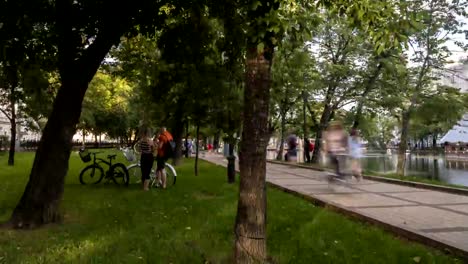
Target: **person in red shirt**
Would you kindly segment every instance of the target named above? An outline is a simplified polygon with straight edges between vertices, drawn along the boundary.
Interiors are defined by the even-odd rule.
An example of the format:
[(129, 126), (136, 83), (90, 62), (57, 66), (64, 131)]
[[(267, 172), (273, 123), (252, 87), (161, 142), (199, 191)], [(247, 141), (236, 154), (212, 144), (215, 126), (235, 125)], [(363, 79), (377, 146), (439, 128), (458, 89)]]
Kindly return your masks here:
[(172, 146), (168, 146), (173, 139), (172, 135), (167, 130), (165, 127), (161, 127), (159, 135), (157, 139), (157, 154), (156, 159), (157, 163), (156, 178), (160, 183), (165, 190), (166, 186), (166, 176), (164, 168), (165, 168), (165, 164), (169, 158), (169, 153), (167, 153), (167, 149)]
[(213, 147), (211, 143), (208, 143), (207, 145), (207, 149), (209, 153), (212, 152)]

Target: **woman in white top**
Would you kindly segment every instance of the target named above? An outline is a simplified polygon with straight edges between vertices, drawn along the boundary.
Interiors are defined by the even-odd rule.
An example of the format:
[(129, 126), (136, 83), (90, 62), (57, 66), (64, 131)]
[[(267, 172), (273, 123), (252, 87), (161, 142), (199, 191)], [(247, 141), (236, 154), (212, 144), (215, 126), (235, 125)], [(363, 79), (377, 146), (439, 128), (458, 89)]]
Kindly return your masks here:
[(349, 153), (351, 160), (351, 167), (353, 175), (354, 176), (359, 180), (363, 179), (362, 178), (362, 172), (360, 159), (362, 158), (362, 150), (361, 141), (359, 137), (357, 129), (353, 129), (350, 134), (348, 145), (349, 149)]

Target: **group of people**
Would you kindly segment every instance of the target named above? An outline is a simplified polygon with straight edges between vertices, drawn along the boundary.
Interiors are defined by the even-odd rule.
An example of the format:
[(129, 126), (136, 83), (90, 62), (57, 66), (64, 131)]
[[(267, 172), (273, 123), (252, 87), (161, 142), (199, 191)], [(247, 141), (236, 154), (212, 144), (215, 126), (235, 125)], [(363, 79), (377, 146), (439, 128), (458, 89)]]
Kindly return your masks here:
[(140, 151), (141, 155), (140, 161), (141, 165), (141, 171), (143, 187), (143, 190), (148, 191), (150, 182), (150, 174), (155, 159), (157, 164), (156, 171), (156, 179), (165, 190), (166, 186), (166, 175), (164, 170), (166, 161), (170, 158), (170, 144), (173, 139), (172, 135), (167, 130), (164, 126), (159, 131), (154, 138), (151, 138), (152, 134), (150, 128), (142, 128), (141, 131)]
[[(362, 177), (362, 171), (360, 161), (362, 153), (361, 141), (359, 135), (358, 130), (354, 129), (351, 130), (349, 135), (344, 129), (343, 125), (339, 121), (334, 121), (329, 124), (328, 129), (324, 132), (323, 137), (322, 153), (326, 155), (333, 166), (337, 177), (344, 177), (343, 169), (347, 159), (351, 161), (351, 169), (353, 176), (360, 180)], [(285, 139), (288, 146), (285, 156), (285, 160), (289, 162), (297, 162), (297, 138), (293, 133)], [(310, 160), (310, 152), (313, 152), (315, 145), (307, 139), (304, 146), (306, 162)]]
[(346, 158), (349, 158), (351, 162), (351, 169), (352, 173), (358, 180), (362, 180), (362, 171), (360, 161), (362, 154), (362, 148), (358, 130), (354, 129), (351, 130), (349, 136), (340, 122), (334, 121), (336, 122), (331, 122), (323, 136), (324, 142), (323, 147), (323, 151), (328, 157), (335, 170), (337, 177), (344, 177), (343, 170), (342, 171), (343, 166), (346, 162)]

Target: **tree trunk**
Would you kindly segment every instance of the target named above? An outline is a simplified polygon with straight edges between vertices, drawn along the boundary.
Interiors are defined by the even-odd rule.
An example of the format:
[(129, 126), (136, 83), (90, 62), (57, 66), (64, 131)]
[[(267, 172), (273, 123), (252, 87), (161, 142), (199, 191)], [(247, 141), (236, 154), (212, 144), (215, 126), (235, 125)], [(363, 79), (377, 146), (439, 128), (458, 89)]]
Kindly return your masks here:
[(364, 104), (364, 101), (369, 92), (373, 89), (375, 83), (378, 78), (383, 67), (383, 64), (381, 63), (380, 62), (375, 71), (367, 80), (366, 84), (365, 89), (358, 102), (355, 117), (352, 128), (357, 129), (360, 123), (362, 117), (362, 113)]
[(10, 104), (10, 115), (9, 119), (10, 123), (10, 144), (8, 160), (8, 166), (14, 166), (14, 162), (16, 143), (16, 134), (17, 130), (16, 117), (16, 111), (15, 107), (16, 103), (16, 89), (18, 85), (19, 80), (18, 79), (18, 68), (14, 65), (6, 68), (7, 73), (8, 83), (10, 90), (9, 102)]
[(213, 149), (214, 153), (218, 153), (220, 138), (220, 133), (218, 130), (215, 134), (213, 142)]
[(175, 134), (175, 139), (176, 147), (174, 155), (174, 165), (178, 166), (179, 165), (181, 164), (183, 153), (183, 127), (182, 130), (178, 133)]
[(181, 159), (183, 154), (182, 152), (183, 148), (183, 144), (184, 124), (185, 122), (183, 121), (184, 113), (185, 99), (180, 99), (177, 106), (174, 117), (173, 127), (173, 131), (174, 140), (176, 144), (176, 147), (173, 159), (174, 164), (176, 165), (180, 165)]
[[(11, 133), (10, 138), (10, 146), (8, 160), (8, 165), (10, 166), (14, 166), (14, 160), (16, 144), (16, 136), (17, 128), (16, 119), (15, 100), (14, 95), (11, 95), (10, 98), (11, 109), (10, 124), (11, 128), (10, 129)], [(12, 88), (12, 92), (14, 92), (14, 88)]]
[(402, 116), (402, 128), (401, 133), (400, 144), (398, 150), (398, 159), (397, 170), (397, 174), (403, 176), (405, 175), (406, 155), (408, 136), (410, 113), (409, 111), (405, 111)]
[(308, 138), (307, 120), (306, 109), (306, 104), (307, 102), (305, 93), (304, 91), (302, 95), (303, 97), (303, 140), (304, 138), (303, 148), (304, 156), (303, 154), (304, 162), (306, 163), (310, 163), (310, 153), (309, 144), (310, 142)]
[(107, 32), (107, 35), (97, 37), (81, 56), (79, 60), (75, 60), (65, 37), (63, 46), (59, 46), (61, 65), (60, 71), (62, 84), (54, 101), (54, 106), (43, 132), (36, 154), (28, 183), (23, 194), (10, 219), (10, 224), (17, 228), (31, 228), (60, 220), (59, 205), (63, 194), (65, 177), (68, 171), (68, 163), (72, 147), (72, 141), (81, 112), (82, 102), (89, 83), (95, 74), (104, 58), (114, 43), (118, 41), (121, 34), (114, 32)]
[(194, 168), (195, 172), (195, 176), (198, 176), (198, 169), (199, 151), (200, 146), (199, 141), (199, 135), (200, 125), (197, 121), (196, 130), (196, 149), (195, 162), (195, 166)]
[(96, 134), (93, 133), (94, 139), (94, 148), (97, 148), (98, 147), (97, 138)]
[(286, 114), (281, 113), (281, 133), (280, 138), (281, 136), (280, 143), (280, 149), (278, 153), (276, 158), (278, 161), (282, 161), (283, 159), (285, 135), (286, 123)]
[(256, 45), (253, 47), (249, 47), (247, 51), (246, 74), (246, 82), (244, 92), (243, 130), (242, 137), (240, 155), (240, 184), (238, 205), (235, 228), (236, 241), (235, 242), (235, 257), (236, 263), (263, 263), (267, 260), (266, 239), (266, 151), (269, 136), (268, 125), (269, 102), (271, 81), (271, 56), (274, 49), (270, 49), (271, 53), (267, 54), (258, 54)]
[(174, 164), (176, 165), (180, 165), (181, 160), (182, 156), (183, 141), (183, 137), (184, 127), (183, 122), (176, 121), (177, 124), (176, 125), (174, 128), (173, 133), (174, 131), (174, 140), (176, 144), (176, 147), (173, 159)]
[(327, 104), (326, 104), (323, 112), (321, 118), (316, 135), (315, 141), (314, 145), (315, 145), (312, 158), (310, 163), (318, 163), (319, 161), (319, 157), (321, 153), (322, 143), (322, 138), (323, 132), (326, 128), (329, 122), (332, 112), (332, 111), (331, 107)]
[[(76, 83), (64, 81), (60, 90), (56, 97), (54, 107), (46, 126), (38, 148), (29, 180), (24, 193), (19, 203), (13, 213), (11, 221), (14, 226), (19, 228), (28, 227), (33, 227), (51, 222), (55, 222), (60, 219), (58, 208), (63, 193), (64, 183), (64, 178), (68, 170), (68, 162), (72, 146), (72, 139), (75, 132), (75, 127), (78, 122), (81, 110), (81, 105), (86, 87), (77, 87)], [(87, 86), (87, 83), (81, 83), (81, 85)]]
[(186, 150), (185, 154), (185, 158), (189, 158), (189, 150), (188, 146), (189, 147), (188, 143), (189, 131), (189, 121), (187, 120), (185, 124), (185, 146)]
[(435, 149), (437, 149), (437, 135), (434, 133), (432, 136), (432, 147)]
[(82, 131), (83, 135), (82, 133), (82, 141), (83, 139), (82, 144), (83, 149), (85, 146), (85, 142), (86, 132), (84, 128)]
[[(236, 175), (235, 168), (235, 161), (234, 148), (234, 144), (235, 140), (232, 140), (232, 142), (229, 142), (229, 154), (227, 160), (228, 158), (228, 166), (227, 170), (228, 176), (228, 183), (234, 183), (235, 181), (235, 173)], [(233, 139), (235, 138), (233, 137), (232, 137)]]

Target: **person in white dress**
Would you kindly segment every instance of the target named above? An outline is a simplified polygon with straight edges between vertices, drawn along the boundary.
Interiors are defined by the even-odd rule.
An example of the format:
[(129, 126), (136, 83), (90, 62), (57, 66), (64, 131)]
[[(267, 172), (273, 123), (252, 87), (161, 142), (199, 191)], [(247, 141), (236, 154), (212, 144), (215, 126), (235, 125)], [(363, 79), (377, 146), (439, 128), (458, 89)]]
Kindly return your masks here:
[(362, 178), (361, 157), (362, 159), (362, 146), (358, 131), (356, 129), (352, 129), (350, 135), (348, 143), (349, 150), (349, 154), (351, 159), (351, 168), (353, 176), (355, 176), (359, 182)]

